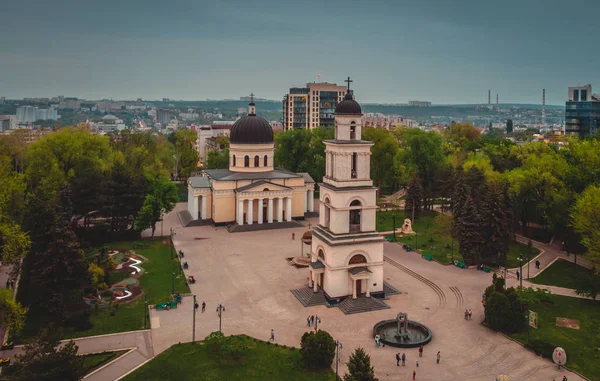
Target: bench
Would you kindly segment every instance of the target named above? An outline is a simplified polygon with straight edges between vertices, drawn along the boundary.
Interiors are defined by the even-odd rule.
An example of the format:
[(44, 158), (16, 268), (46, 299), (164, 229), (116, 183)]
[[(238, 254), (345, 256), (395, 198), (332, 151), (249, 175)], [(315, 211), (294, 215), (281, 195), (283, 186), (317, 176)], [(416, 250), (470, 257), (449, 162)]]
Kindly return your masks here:
[(393, 238), (392, 236), (388, 236), (384, 239), (389, 242), (393, 242)]
[(171, 301), (169, 302), (156, 304), (156, 310), (166, 310), (170, 309), (177, 308), (177, 302), (175, 301)]
[(429, 261), (431, 261), (433, 258), (431, 254), (425, 254), (424, 253), (423, 258)]
[(460, 268), (464, 268), (462, 269), (466, 268), (465, 264), (461, 262), (457, 262), (456, 266)]
[(487, 266), (486, 265), (483, 269), (483, 271), (486, 271), (484, 272), (489, 273), (491, 270), (491, 268)]

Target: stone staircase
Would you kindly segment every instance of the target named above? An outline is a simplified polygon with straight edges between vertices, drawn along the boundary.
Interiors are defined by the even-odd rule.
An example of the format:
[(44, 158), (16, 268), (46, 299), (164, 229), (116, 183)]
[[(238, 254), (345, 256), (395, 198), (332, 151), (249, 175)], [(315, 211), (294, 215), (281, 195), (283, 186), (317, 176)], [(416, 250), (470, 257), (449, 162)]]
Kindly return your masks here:
[(306, 307), (321, 305), (329, 306), (329, 305), (325, 298), (324, 294), (322, 290), (320, 290), (316, 293), (314, 293), (312, 288), (307, 286), (297, 289), (291, 290), (292, 294)]
[(352, 299), (352, 297), (348, 297), (340, 303), (339, 302), (338, 306), (346, 315), (351, 314), (366, 312), (390, 308), (386, 303), (379, 299), (374, 297), (368, 297), (361, 296), (356, 299)]
[(177, 214), (182, 226), (186, 227), (187, 226), (193, 221), (191, 213), (187, 210), (182, 210), (184, 211), (179, 211)]
[(387, 299), (387, 296), (401, 294), (401, 292), (393, 286), (388, 283), (384, 281), (384, 285), (383, 290), (386, 297)]

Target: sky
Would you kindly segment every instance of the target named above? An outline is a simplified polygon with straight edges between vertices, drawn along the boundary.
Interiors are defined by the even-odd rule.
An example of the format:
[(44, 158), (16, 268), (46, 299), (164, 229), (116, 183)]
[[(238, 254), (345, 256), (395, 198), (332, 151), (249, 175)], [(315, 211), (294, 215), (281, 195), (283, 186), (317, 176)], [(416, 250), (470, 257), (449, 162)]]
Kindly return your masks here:
[(437, 104), (487, 103), (488, 88), (492, 93), (492, 103), (499, 93), (500, 103), (541, 103), (542, 88), (546, 89), (546, 104), (564, 104), (568, 86), (592, 84), (600, 94), (600, 60), (598, 16), (600, 12), (600, 0), (351, 0), (213, 0), (101, 0), (0, 0), (0, 95), (8, 98), (70, 96), (88, 99), (172, 99), (195, 100), (235, 98), (254, 92), (259, 97), (280, 101), (289, 88), (315, 81), (319, 72), (323, 81), (344, 84), (344, 78), (351, 76), (357, 101), (367, 103), (404, 103), (410, 100), (427, 100)]

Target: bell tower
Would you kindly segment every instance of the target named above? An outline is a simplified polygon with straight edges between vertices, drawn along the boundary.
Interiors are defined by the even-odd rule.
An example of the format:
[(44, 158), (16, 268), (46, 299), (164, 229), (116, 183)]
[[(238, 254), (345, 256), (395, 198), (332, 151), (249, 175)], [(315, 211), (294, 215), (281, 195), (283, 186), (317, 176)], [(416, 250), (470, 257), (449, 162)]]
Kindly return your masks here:
[(350, 295), (354, 298), (375, 295), (383, 295), (383, 238), (376, 232), (376, 190), (370, 177), (370, 161), (372, 142), (362, 140), (362, 111), (360, 105), (354, 100), (350, 87), (352, 80), (347, 78), (348, 88), (345, 98), (335, 108), (335, 130), (334, 139), (324, 141), (326, 148), (326, 171), (320, 191), (320, 212), (319, 223), (313, 231), (311, 274), (312, 285), (315, 292), (321, 287), (329, 301), (335, 301)]

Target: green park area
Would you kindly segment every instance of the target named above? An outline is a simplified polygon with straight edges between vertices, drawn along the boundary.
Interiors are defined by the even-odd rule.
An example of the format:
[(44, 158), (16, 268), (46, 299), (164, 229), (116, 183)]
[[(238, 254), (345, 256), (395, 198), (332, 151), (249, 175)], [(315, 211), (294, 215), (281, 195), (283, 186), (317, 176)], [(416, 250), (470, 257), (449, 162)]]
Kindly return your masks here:
[[(419, 252), (425, 254), (429, 254), (437, 261), (443, 264), (451, 263), (453, 259), (458, 261), (462, 261), (462, 257), (459, 251), (458, 242), (451, 237), (451, 217), (434, 211), (421, 212), (421, 214), (412, 225), (412, 230), (419, 234), (404, 235), (396, 233), (396, 241), (410, 246), (413, 250), (418, 247)], [(376, 227), (378, 231), (392, 231), (394, 224), (393, 220), (395, 214), (396, 224), (396, 229), (400, 229), (405, 219), (412, 216), (405, 214), (404, 210), (393, 211), (377, 212), (376, 221)], [(514, 241), (509, 244), (509, 251), (507, 255), (507, 268), (519, 267), (519, 263), (517, 259), (522, 252), (525, 256), (529, 250), (528, 246)], [(532, 258), (539, 254), (539, 250), (532, 247), (530, 257)]]
[(335, 374), (329, 369), (318, 371), (308, 371), (304, 369), (304, 365), (299, 350), (295, 348), (279, 346), (241, 335), (231, 337), (231, 344), (235, 347), (229, 349), (230, 353), (238, 353), (238, 355), (224, 356), (213, 352), (205, 342), (180, 344), (176, 344), (125, 378), (124, 381), (181, 380), (232, 380), (261, 381), (331, 381), (335, 380)]
[(600, 380), (600, 352), (597, 347), (600, 342), (600, 332), (597, 325), (600, 320), (600, 305), (598, 301), (555, 295), (546, 295), (531, 306), (530, 310), (538, 313), (538, 328), (529, 328), (529, 340), (527, 336), (527, 330), (511, 336), (518, 341), (528, 346), (538, 353), (550, 359), (554, 347), (562, 347), (566, 351), (568, 359), (566, 366), (586, 376), (592, 380)]
[(112, 361), (129, 351), (127, 350), (121, 350), (119, 351), (110, 351), (90, 354), (82, 355), (83, 359), (83, 367), (85, 371), (85, 374), (88, 374), (111, 361)]
[[(174, 278), (174, 288), (176, 293), (188, 293), (189, 289), (175, 253), (172, 253), (168, 240), (158, 239), (142, 240), (114, 242), (103, 245), (108, 250), (117, 250), (121, 252), (131, 252), (145, 260), (139, 266), (142, 270), (142, 274), (139, 278), (139, 288), (141, 292), (135, 299), (130, 302), (117, 303), (106, 306), (92, 307), (83, 302), (83, 298), (76, 300), (68, 307), (74, 311), (68, 315), (63, 325), (65, 339), (144, 329), (144, 323), (149, 329), (149, 321), (144, 299), (146, 298), (148, 305), (170, 301)], [(39, 329), (46, 326), (47, 322), (42, 314), (28, 314), (25, 326), (20, 336), (13, 339), (17, 342), (21, 342), (37, 333)], [(109, 275), (110, 282), (121, 282), (129, 272), (114, 272)], [(100, 253), (100, 248), (95, 248), (87, 251), (85, 256), (92, 258)]]
[(536, 284), (554, 286), (575, 289), (580, 285), (582, 279), (590, 276), (592, 272), (588, 269), (568, 261), (559, 259), (547, 268), (540, 274), (534, 278), (529, 279), (531, 282)]

